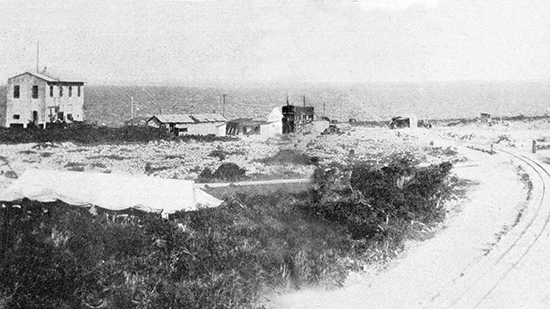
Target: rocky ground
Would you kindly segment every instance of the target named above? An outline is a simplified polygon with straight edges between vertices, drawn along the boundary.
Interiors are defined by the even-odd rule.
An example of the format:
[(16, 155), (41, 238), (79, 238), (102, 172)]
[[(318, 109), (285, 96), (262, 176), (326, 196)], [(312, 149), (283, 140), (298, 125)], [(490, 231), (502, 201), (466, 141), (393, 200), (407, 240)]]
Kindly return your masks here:
[[(322, 164), (333, 162), (345, 164), (358, 160), (382, 164), (383, 158), (396, 153), (413, 153), (422, 165), (450, 161), (456, 163), (455, 174), (478, 184), (468, 194), (470, 200), (457, 207), (439, 236), (421, 246), (413, 245), (414, 250), (403, 253), (402, 259), (380, 273), (378, 269), (367, 269), (367, 273), (351, 276), (348, 286), (335, 294), (328, 294), (324, 291), (301, 291), (272, 301), (275, 308), (288, 308), (355, 307), (365, 303), (365, 296), (379, 295), (367, 301), (378, 308), (391, 298), (380, 298), (380, 291), (405, 290), (403, 304), (416, 301), (415, 295), (428, 296), (429, 292), (412, 289), (426, 287), (417, 283), (445, 280), (451, 266), (462, 260), (450, 244), (458, 239), (467, 253), (483, 254), (495, 240), (495, 233), (501, 232), (503, 226), (510, 226), (517, 216), (526, 191), (515, 163), (505, 158), (495, 159), (486, 152), (503, 147), (523, 153), (531, 153), (535, 142), (536, 158), (544, 162), (550, 162), (550, 122), (546, 119), (533, 121), (500, 122), (491, 124), (472, 123), (450, 127), (435, 127), (431, 129), (399, 130), (358, 127), (342, 134), (285, 136), (264, 140), (254, 137), (245, 137), (238, 140), (225, 142), (188, 142), (164, 141), (141, 144), (77, 145), (72, 143), (0, 145), (0, 191), (10, 185), (25, 169), (32, 168), (140, 175), (182, 179), (197, 179), (198, 174), (207, 166), (213, 170), (225, 162), (232, 162), (247, 170), (247, 175), (254, 175), (255, 179), (298, 178), (310, 176), (316, 166), (283, 156), (281, 160), (265, 160), (276, 157), (281, 150), (298, 155), (304, 154)], [(453, 140), (477, 142), (479, 149), (460, 149)], [(435, 254), (448, 254), (435, 269), (430, 259)], [(484, 173), (476, 167), (482, 163), (489, 167)], [(473, 219), (482, 230), (470, 228)], [(511, 205), (503, 212), (501, 207), (507, 203)], [(403, 280), (405, 276), (412, 281)]]
[[(355, 160), (380, 161), (381, 158), (393, 153), (414, 152), (422, 162), (435, 164), (445, 158), (450, 159), (454, 155), (453, 150), (430, 146), (430, 141), (396, 131), (380, 128), (369, 128), (357, 127), (341, 134), (325, 135), (307, 135), (285, 136), (263, 140), (258, 137), (244, 137), (238, 140), (225, 142), (169, 141), (161, 141), (146, 143), (89, 145), (79, 145), (72, 143), (38, 143), (11, 145), (0, 145), (0, 190), (5, 188), (26, 169), (31, 168), (138, 175), (147, 175), (159, 177), (181, 179), (196, 179), (202, 170), (207, 167), (214, 170), (225, 162), (232, 162), (245, 169), (248, 176), (252, 179), (301, 178), (312, 174), (314, 167), (313, 163), (324, 163), (335, 162), (345, 164)], [(295, 158), (301, 155), (314, 159), (307, 163)], [(285, 152), (284, 156), (280, 156), (280, 151)]]

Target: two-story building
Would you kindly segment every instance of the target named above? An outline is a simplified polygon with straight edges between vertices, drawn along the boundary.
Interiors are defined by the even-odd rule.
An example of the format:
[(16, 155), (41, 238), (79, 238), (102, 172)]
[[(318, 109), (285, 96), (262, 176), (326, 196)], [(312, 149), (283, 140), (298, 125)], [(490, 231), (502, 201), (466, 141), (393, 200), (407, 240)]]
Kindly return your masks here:
[(30, 123), (42, 128), (47, 127), (48, 123), (82, 121), (84, 120), (84, 82), (78, 80), (55, 77), (44, 70), (43, 72), (27, 72), (8, 78), (6, 107), (4, 108), (5, 114), (0, 121), (0, 126), (7, 127), (27, 127)]

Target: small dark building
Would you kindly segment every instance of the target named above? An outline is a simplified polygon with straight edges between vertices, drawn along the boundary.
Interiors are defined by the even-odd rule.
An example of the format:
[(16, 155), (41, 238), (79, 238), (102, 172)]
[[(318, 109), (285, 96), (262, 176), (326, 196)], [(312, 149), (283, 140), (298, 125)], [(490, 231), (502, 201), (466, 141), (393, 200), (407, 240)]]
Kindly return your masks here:
[(302, 130), (305, 125), (314, 121), (314, 107), (310, 106), (303, 106), (287, 105), (282, 107), (283, 121), (283, 134), (299, 132)]

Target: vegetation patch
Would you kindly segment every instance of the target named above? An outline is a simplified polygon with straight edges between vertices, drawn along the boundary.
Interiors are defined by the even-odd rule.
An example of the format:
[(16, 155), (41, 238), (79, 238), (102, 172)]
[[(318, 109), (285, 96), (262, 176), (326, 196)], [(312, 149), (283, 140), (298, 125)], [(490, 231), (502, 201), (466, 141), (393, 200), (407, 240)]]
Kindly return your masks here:
[(104, 168), (108, 167), (104, 164), (100, 162), (95, 162), (91, 164), (92, 167), (97, 168)]
[(84, 171), (85, 169), (86, 164), (77, 162), (70, 162), (64, 165), (64, 166), (67, 170), (74, 171)]
[[(0, 215), (4, 233), (4, 253), (0, 262), (0, 302), (11, 308), (252, 308), (262, 293), (268, 291), (317, 285), (329, 288), (341, 286), (350, 270), (357, 269), (365, 262), (393, 256), (402, 248), (404, 239), (442, 220), (445, 213), (441, 204), (449, 193), (450, 184), (447, 176), (451, 166), (447, 164), (418, 168), (408, 160), (391, 161), (382, 169), (360, 164), (350, 166), (334, 165), (320, 167), (316, 170), (314, 184), (297, 192), (253, 190), (227, 193), (224, 206), (177, 213), (165, 220), (158, 215), (131, 211), (115, 213), (99, 209), (95, 217), (85, 208), (68, 206), (62, 203), (39, 203), (24, 201), (17, 207), (8, 206)], [(223, 170), (234, 176), (241, 168), (227, 165)]]
[(286, 164), (305, 165), (314, 165), (319, 163), (320, 159), (315, 156), (309, 156), (298, 152), (294, 150), (286, 149), (281, 149), (278, 153), (273, 156), (255, 160), (257, 162), (268, 165), (282, 165)]
[(150, 175), (158, 171), (161, 171), (170, 169), (172, 167), (166, 166), (153, 166), (152, 163), (148, 162), (146, 162), (145, 169), (145, 173), (148, 175)]
[(25, 154), (27, 155), (34, 154), (37, 152), (30, 150), (22, 150), (24, 151), (19, 151), (20, 154)]
[(221, 149), (217, 149), (215, 150), (214, 150), (208, 154), (208, 157), (213, 157), (217, 158), (221, 161), (225, 160), (228, 157), (226, 156), (237, 155), (243, 155), (246, 153), (242, 151), (226, 151)]
[(107, 159), (119, 161), (128, 160), (126, 159), (131, 159), (130, 157), (126, 157), (117, 155), (116, 154), (113, 154), (109, 155), (105, 155), (91, 156), (86, 159)]
[(180, 155), (165, 155), (164, 158), (170, 160), (175, 159), (184, 160), (185, 158), (184, 156)]
[(83, 144), (114, 143), (137, 142), (147, 142), (161, 140), (169, 140), (188, 141), (193, 140), (206, 142), (221, 141), (231, 141), (236, 139), (231, 137), (201, 136), (196, 136), (190, 135), (177, 137), (169, 133), (165, 130), (144, 126), (134, 126), (112, 127), (102, 126), (86, 123), (74, 123), (40, 129), (4, 128), (0, 129), (0, 142), (9, 144), (30, 143), (38, 143), (41, 145), (46, 145), (46, 143), (69, 142), (73, 142)]
[(209, 167), (205, 167), (199, 175), (197, 181), (200, 182), (227, 181), (238, 181), (243, 179), (246, 173), (246, 169), (240, 168), (236, 163), (224, 163), (213, 172)]

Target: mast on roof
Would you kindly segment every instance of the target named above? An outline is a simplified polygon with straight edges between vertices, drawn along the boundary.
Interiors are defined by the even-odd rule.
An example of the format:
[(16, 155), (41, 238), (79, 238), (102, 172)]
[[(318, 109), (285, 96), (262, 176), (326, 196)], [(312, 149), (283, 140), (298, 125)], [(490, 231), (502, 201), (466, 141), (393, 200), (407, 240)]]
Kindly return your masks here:
[(36, 72), (39, 73), (40, 73), (39, 70), (39, 41), (37, 41), (37, 48), (36, 63)]

